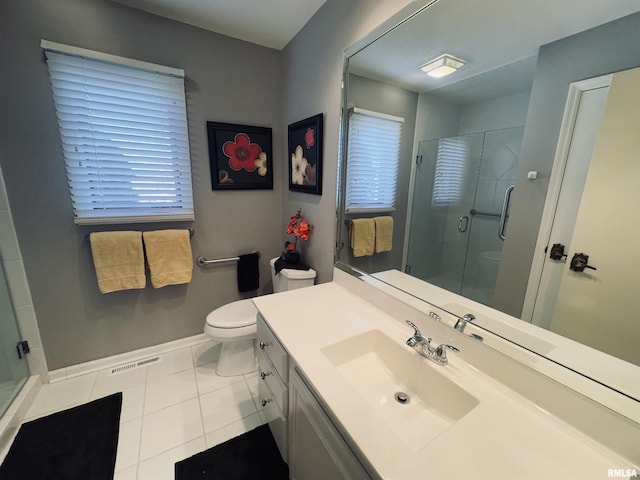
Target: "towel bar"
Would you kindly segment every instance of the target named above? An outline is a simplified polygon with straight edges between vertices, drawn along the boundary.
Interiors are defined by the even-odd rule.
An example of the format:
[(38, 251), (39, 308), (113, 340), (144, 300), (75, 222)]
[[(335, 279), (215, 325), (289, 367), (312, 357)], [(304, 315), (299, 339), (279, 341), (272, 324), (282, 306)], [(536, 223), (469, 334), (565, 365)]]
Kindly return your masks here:
[[(231, 262), (240, 260), (238, 256), (209, 260), (202, 256), (196, 258), (196, 263), (200, 266), (205, 266), (215, 264)], [(252, 252), (258, 254), (258, 257), (260, 257), (260, 252)]]
[[(190, 238), (191, 237), (193, 237), (194, 233), (194, 229), (192, 228), (188, 228)], [(90, 241), (90, 235), (85, 235), (84, 240), (88, 242)]]

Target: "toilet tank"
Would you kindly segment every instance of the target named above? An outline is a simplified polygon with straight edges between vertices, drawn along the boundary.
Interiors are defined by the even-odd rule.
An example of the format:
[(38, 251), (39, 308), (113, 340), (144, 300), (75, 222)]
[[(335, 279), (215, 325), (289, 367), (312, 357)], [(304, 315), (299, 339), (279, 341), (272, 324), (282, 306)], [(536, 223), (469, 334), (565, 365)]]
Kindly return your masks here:
[(316, 272), (312, 269), (307, 270), (283, 269), (277, 274), (275, 272), (275, 261), (280, 257), (277, 257), (270, 260), (271, 271), (273, 284), (274, 293), (286, 291), (305, 287), (313, 285), (316, 277)]

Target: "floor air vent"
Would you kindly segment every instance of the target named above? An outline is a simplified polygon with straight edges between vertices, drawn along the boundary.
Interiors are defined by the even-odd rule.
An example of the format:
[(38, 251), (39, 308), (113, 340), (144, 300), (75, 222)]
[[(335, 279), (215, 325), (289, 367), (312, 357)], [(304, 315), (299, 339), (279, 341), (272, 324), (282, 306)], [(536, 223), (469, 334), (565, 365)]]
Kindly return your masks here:
[(112, 368), (109, 374), (109, 376), (118, 374), (127, 371), (142, 367), (154, 363), (159, 362), (161, 358), (160, 356), (157, 356), (148, 358), (131, 362), (126, 364), (115, 367)]

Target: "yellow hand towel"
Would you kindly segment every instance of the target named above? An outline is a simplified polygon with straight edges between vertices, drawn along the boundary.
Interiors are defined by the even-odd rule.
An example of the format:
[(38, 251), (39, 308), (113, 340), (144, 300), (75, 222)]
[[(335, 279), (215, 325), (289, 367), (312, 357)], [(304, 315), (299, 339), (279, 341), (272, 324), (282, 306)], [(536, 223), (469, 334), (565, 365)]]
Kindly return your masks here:
[(374, 217), (375, 227), (375, 252), (378, 253), (384, 252), (392, 250), (393, 228), (393, 217), (389, 216)]
[(90, 241), (93, 259), (99, 289), (102, 294), (129, 289), (141, 289), (145, 287), (146, 281), (142, 243), (141, 232), (131, 231), (119, 231), (115, 232), (98, 232), (90, 234)]
[(369, 256), (374, 253), (375, 237), (375, 224), (373, 219), (369, 218), (364, 218), (360, 219), (354, 219), (351, 221), (349, 234), (350, 240), (350, 245), (352, 249), (354, 257)]
[(179, 230), (164, 230), (145, 232), (143, 234), (145, 249), (151, 277), (151, 282), (154, 288), (159, 288), (169, 285), (189, 283), (192, 277), (193, 263), (189, 231), (185, 229)]

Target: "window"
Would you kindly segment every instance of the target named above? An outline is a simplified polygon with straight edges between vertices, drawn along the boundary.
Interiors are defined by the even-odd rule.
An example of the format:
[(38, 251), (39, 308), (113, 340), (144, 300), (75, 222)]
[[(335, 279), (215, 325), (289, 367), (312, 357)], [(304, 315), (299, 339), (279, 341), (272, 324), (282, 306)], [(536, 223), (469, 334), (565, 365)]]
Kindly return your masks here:
[(183, 71), (53, 43), (43, 40), (41, 46), (45, 50), (76, 224), (190, 220), (194, 218)]
[(346, 204), (345, 207), (346, 213), (351, 213), (371, 211), (390, 211), (395, 208), (397, 180), (399, 160), (401, 132), (404, 119), (388, 115), (360, 109), (353, 109), (349, 119), (347, 158)]
[(470, 153), (470, 139), (466, 137), (441, 138), (438, 142), (435, 171), (432, 196), (432, 206), (440, 206), (455, 205), (461, 201), (464, 183), (465, 170)]

